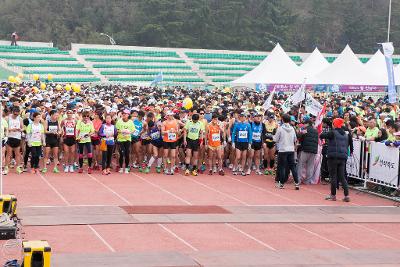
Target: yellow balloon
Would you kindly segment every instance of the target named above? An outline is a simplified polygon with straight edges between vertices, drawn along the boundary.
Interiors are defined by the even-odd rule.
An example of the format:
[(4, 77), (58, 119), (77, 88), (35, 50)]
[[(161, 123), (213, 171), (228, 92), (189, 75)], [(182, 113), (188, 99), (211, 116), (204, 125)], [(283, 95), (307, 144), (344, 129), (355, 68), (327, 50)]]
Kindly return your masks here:
[(66, 84), (65, 86), (65, 90), (68, 91), (72, 90), (71, 89), (71, 85), (70, 84)]
[(16, 76), (22, 80), (24, 76), (24, 74), (22, 73), (20, 73)]
[(193, 103), (192, 99), (188, 98), (185, 98), (183, 102), (183, 107), (187, 110), (191, 109), (193, 107)]
[(52, 74), (48, 74), (47, 79), (47, 80), (52, 81), (53, 79), (53, 75)]
[(79, 93), (81, 90), (81, 89), (80, 85), (76, 84), (74, 84), (73, 83), (72, 88), (75, 93)]
[(62, 89), (62, 86), (59, 84), (56, 85), (56, 90), (59, 91), (63, 90)]
[(31, 88), (33, 89), (32, 90), (36, 93), (40, 92), (39, 91), (39, 89), (35, 86)]
[(9, 76), (8, 79), (9, 82), (14, 83), (16, 82), (16, 80), (14, 76)]
[(44, 90), (46, 89), (46, 84), (45, 83), (41, 83), (40, 86), (41, 89)]
[(39, 80), (39, 75), (37, 74), (33, 74), (33, 78), (35, 81)]
[(15, 83), (18, 85), (22, 83), (20, 82), (22, 82), (20, 77), (16, 77), (15, 79)]

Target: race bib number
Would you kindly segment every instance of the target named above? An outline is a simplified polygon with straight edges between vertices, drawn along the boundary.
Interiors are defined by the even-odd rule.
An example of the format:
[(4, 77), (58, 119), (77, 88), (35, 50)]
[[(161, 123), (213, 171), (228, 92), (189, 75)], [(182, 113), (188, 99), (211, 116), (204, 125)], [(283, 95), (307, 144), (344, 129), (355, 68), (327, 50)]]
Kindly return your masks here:
[(197, 128), (190, 128), (190, 133), (197, 133), (198, 132)]
[(239, 134), (238, 135), (240, 139), (247, 139), (248, 137), (248, 132), (246, 131), (239, 131)]
[(70, 127), (67, 127), (66, 130), (66, 135), (69, 136), (73, 136), (75, 132), (74, 128)]
[(214, 142), (216, 142), (220, 141), (220, 134), (219, 133), (216, 133), (212, 134), (212, 141)]
[(49, 132), (52, 133), (56, 134), (58, 129), (58, 126), (54, 125), (50, 125), (49, 128)]
[(176, 140), (176, 133), (168, 133), (168, 140), (172, 141), (175, 140)]
[(155, 140), (159, 139), (160, 135), (160, 133), (159, 132), (155, 132), (151, 134), (151, 138), (154, 140)]
[(261, 133), (253, 133), (253, 140), (256, 141), (260, 141), (261, 139)]

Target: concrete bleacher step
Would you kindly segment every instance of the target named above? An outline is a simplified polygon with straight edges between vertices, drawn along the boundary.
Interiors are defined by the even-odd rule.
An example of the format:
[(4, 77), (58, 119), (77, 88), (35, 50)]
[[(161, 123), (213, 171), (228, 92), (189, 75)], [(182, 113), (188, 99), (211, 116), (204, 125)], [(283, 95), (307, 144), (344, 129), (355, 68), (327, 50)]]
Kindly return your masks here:
[(188, 66), (189, 65), (191, 67), (192, 71), (196, 73), (205, 83), (209, 84), (212, 82), (210, 78), (205, 75), (197, 66), (198, 65), (194, 64), (193, 60), (186, 55), (187, 54), (182, 51), (177, 51), (177, 54), (183, 59), (184, 59)]

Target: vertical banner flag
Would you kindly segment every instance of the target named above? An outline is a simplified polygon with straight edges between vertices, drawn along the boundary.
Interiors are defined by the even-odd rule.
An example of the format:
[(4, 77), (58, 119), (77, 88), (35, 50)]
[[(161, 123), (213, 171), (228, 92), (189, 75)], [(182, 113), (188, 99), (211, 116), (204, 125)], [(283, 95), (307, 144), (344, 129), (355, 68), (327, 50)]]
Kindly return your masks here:
[(317, 116), (315, 123), (315, 125), (314, 125), (317, 129), (319, 134), (321, 134), (322, 130), (322, 122), (324, 115), (325, 117), (327, 103), (325, 101), (325, 103), (321, 110)]
[(395, 103), (397, 100), (397, 96), (395, 84), (392, 57), (394, 50), (393, 44), (392, 42), (388, 42), (386, 43), (382, 43), (383, 50), (385, 57), (386, 64), (388, 77), (388, 97), (389, 103)]
[(151, 84), (150, 86), (153, 86), (154, 84), (157, 85), (158, 83), (163, 81), (163, 75), (162, 70), (154, 79)]
[(265, 111), (268, 110), (271, 105), (273, 97), (275, 92), (275, 87), (268, 97), (264, 103), (263, 106), (262, 106)]

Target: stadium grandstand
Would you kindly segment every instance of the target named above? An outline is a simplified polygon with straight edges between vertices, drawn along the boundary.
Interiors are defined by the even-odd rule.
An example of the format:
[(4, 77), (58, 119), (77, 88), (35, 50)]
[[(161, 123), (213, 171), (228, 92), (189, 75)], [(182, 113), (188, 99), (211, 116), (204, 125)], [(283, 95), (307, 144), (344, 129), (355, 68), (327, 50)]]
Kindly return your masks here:
[[(201, 85), (206, 84), (219, 85), (226, 84), (242, 76), (256, 67), (264, 59), (268, 56), (269, 52), (214, 50), (182, 48), (168, 48), (87, 44), (72, 44), (70, 51), (60, 50), (51, 43), (35, 42), (20, 42), (18, 46), (9, 46), (9, 41), (0, 41), (0, 79), (6, 80), (8, 76), (18, 73), (24, 73), (28, 76), (35, 74), (43, 75), (52, 74), (54, 82), (69, 83), (124, 83), (147, 84), (151, 82), (158, 73), (162, 72), (164, 82), (168, 84), (186, 84)], [(293, 52), (287, 53), (294, 62), (300, 66), (310, 53)], [(337, 58), (338, 54), (322, 54), (330, 64)], [(366, 63), (372, 55), (358, 54), (358, 58), (362, 63)], [(400, 64), (400, 57), (395, 56), (393, 60), (394, 64)]]

